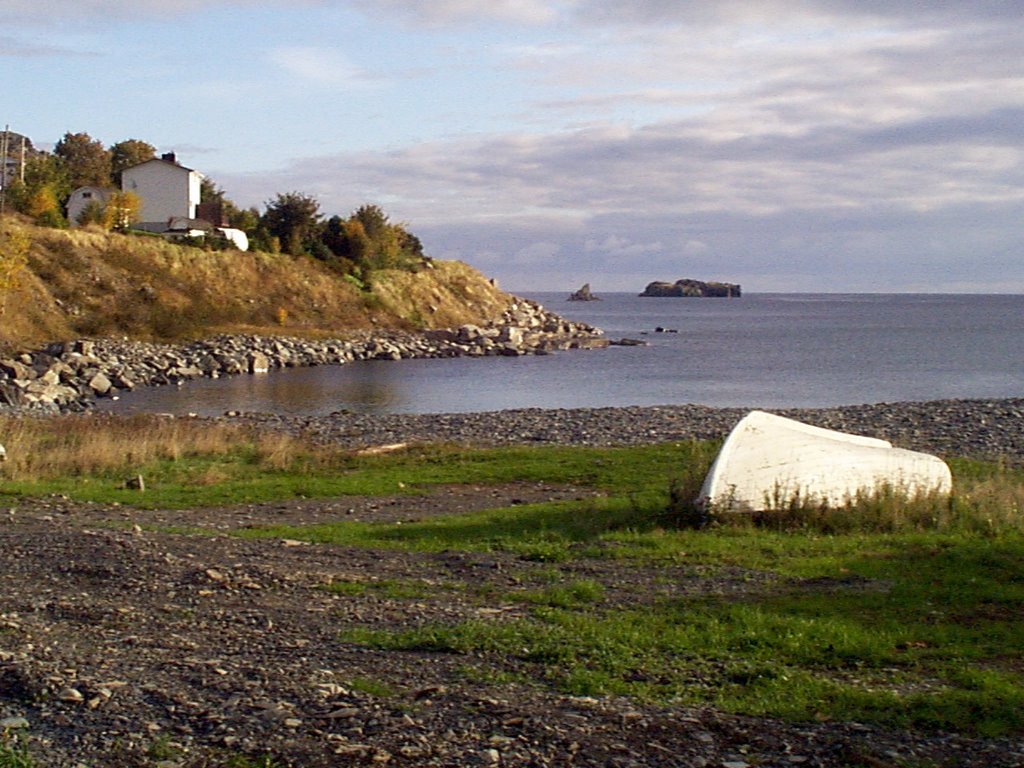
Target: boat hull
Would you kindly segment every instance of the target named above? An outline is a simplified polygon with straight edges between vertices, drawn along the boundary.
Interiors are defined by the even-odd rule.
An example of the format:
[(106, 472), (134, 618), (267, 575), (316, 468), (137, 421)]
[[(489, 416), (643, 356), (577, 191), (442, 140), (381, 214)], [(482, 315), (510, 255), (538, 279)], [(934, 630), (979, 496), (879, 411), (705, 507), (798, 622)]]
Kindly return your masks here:
[(795, 501), (840, 506), (863, 494), (876, 492), (887, 487), (910, 496), (925, 493), (949, 494), (952, 487), (951, 473), (945, 462), (933, 455), (897, 448), (885, 440), (828, 430), (761, 411), (752, 411), (738, 423), (730, 433), (704, 481), (698, 501), (701, 506), (718, 511), (761, 511), (774, 509)]

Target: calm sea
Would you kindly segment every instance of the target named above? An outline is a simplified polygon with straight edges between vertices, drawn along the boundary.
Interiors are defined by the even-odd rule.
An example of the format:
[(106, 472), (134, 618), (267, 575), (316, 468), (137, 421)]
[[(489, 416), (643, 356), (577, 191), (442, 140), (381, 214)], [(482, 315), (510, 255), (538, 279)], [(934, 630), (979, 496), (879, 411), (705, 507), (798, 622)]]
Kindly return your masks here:
[[(803, 407), (953, 398), (1024, 397), (1024, 295), (977, 295), (751, 294), (739, 299), (640, 298), (634, 294), (606, 294), (596, 302), (566, 302), (567, 293), (525, 294), (564, 316), (599, 326), (612, 339), (627, 337), (646, 340), (650, 346), (563, 352), (547, 356), (371, 362), (199, 381), (184, 386), (144, 389), (101, 404), (105, 410), (213, 414), (234, 410), (320, 415), (343, 409), (374, 413), (431, 413), (485, 411), (530, 407), (559, 408), (698, 403), (712, 406)], [(678, 333), (655, 333), (656, 327), (675, 329)]]

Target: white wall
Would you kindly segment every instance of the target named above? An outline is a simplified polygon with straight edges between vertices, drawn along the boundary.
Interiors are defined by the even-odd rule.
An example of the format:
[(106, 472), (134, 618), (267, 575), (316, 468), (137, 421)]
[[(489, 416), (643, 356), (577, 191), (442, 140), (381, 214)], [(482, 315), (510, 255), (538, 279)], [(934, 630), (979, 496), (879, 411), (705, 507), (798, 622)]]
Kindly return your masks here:
[(110, 196), (110, 190), (92, 186), (77, 188), (71, 194), (67, 203), (67, 217), (71, 227), (78, 227), (78, 218), (85, 209), (91, 202), (95, 201), (105, 206)]
[(194, 218), (200, 195), (201, 175), (194, 171), (162, 160), (152, 160), (125, 170), (122, 174), (122, 189), (137, 195), (141, 199), (140, 220), (145, 229), (157, 225), (163, 228), (171, 217)]

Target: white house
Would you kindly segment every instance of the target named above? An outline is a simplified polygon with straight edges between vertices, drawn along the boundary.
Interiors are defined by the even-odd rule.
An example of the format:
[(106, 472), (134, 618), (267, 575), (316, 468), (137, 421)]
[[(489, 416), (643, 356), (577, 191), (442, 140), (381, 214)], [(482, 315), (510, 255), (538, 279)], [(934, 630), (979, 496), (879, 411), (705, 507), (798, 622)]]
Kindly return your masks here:
[(197, 207), (200, 203), (202, 174), (177, 163), (173, 152), (125, 169), (122, 173), (122, 190), (136, 194), (141, 201), (140, 220), (135, 226), (140, 229), (156, 232), (165, 232), (169, 227), (172, 219), (195, 219)]
[(78, 226), (79, 218), (89, 205), (97, 202), (101, 207), (105, 207), (111, 195), (112, 189), (93, 186), (85, 186), (74, 190), (68, 200), (66, 208), (68, 221), (72, 227)]

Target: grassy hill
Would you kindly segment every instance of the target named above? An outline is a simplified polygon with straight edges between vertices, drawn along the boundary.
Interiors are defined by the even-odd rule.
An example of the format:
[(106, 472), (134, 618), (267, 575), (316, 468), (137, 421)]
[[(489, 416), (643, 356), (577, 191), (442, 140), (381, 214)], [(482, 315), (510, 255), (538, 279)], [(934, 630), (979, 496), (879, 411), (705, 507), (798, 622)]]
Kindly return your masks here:
[[(314, 259), (256, 252), (210, 251), (169, 243), (158, 237), (116, 234), (97, 230), (60, 230), (36, 227), (12, 215), (0, 221), (0, 344), (15, 348), (82, 336), (122, 336), (151, 340), (182, 340), (226, 332), (247, 332), (316, 337), (343, 336), (346, 331), (371, 327), (434, 328), (482, 322), (499, 315), (513, 300), (477, 271), (461, 262), (432, 261), (415, 273), (391, 271), (374, 272), (366, 286), (337, 274)], [(11, 266), (15, 267), (12, 281), (3, 280)]]

